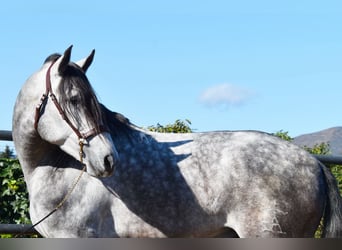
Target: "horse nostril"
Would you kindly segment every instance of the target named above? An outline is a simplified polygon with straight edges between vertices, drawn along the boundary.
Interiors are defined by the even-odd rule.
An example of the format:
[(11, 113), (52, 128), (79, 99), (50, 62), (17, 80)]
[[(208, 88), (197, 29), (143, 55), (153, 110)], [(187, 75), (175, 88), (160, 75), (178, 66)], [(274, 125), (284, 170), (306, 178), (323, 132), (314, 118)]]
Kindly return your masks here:
[(108, 155), (104, 158), (104, 162), (105, 170), (109, 172), (112, 172), (114, 165), (114, 160), (113, 155)]

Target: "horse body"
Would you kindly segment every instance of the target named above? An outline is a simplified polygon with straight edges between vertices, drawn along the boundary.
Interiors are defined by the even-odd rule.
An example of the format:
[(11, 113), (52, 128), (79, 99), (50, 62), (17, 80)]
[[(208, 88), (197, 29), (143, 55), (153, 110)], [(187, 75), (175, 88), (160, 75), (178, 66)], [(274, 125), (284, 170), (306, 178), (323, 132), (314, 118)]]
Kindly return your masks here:
[[(149, 132), (130, 124), (124, 117), (101, 106), (101, 112), (109, 130), (89, 139), (85, 156), (88, 174), (84, 174), (67, 200), (55, 213), (38, 225), (36, 229), (45, 237), (199, 237), (222, 236), (257, 237), (312, 237), (323, 215), (327, 221), (327, 236), (340, 238), (342, 218), (341, 213), (342, 207), (335, 180), (327, 169), (308, 153), (294, 145), (262, 132), (250, 131), (223, 131), (203, 133), (177, 134), (165, 134)], [(28, 105), (37, 95), (29, 97), (24, 87), (18, 98), (14, 113), (13, 126), (13, 136), (19, 158), (23, 168), (30, 196), (30, 213), (32, 221), (36, 222), (51, 211), (65, 196), (82, 169), (82, 165), (72, 151), (54, 142), (46, 141), (50, 137), (41, 134), (51, 132), (44, 128), (44, 120), (40, 126), (39, 133), (33, 128), (34, 120), (29, 111), (34, 107)], [(107, 159), (108, 152), (114, 158), (115, 168), (113, 175), (108, 177), (108, 168), (96, 165), (99, 161), (92, 161), (92, 150), (98, 143), (106, 153), (99, 155)], [(53, 111), (51, 105), (46, 107), (44, 116)], [(65, 127), (70, 132), (66, 140), (71, 145), (72, 132)], [(113, 151), (107, 151), (108, 145)]]
[[(312, 236), (323, 214), (326, 193), (320, 188), (322, 175), (315, 159), (305, 153), (289, 143), (282, 143), (278, 139), (262, 133), (249, 131), (182, 134), (162, 134), (145, 132), (137, 130), (128, 138), (116, 138), (117, 148), (120, 156), (120, 165), (112, 177), (99, 179), (85, 174), (76, 189), (75, 193), (65, 206), (45, 222), (41, 224), (43, 235), (50, 237), (191, 237), (220, 235), (226, 227), (234, 229), (240, 237), (297, 237)], [(55, 204), (62, 199), (72, 181), (77, 177), (79, 170), (69, 166), (78, 166), (77, 161), (59, 151), (61, 159), (58, 165), (50, 163), (39, 167), (30, 181), (34, 186), (30, 188), (33, 222), (52, 210)], [(265, 161), (265, 154), (272, 149), (272, 154)], [(305, 210), (293, 210), (297, 207), (305, 207)]]
[[(181, 135), (173, 134), (164, 135), (139, 131), (133, 143), (117, 143), (125, 147), (117, 147), (121, 159), (121, 165), (114, 176), (108, 182), (115, 192), (131, 211), (146, 222), (161, 231), (164, 236), (198, 236), (219, 235), (225, 227), (234, 229), (240, 237), (296, 237), (312, 236), (323, 214), (325, 195), (321, 187), (322, 175), (316, 160), (290, 143), (284, 143), (277, 138), (266, 134), (252, 131), (199, 133)], [(140, 236), (133, 231), (129, 233), (129, 225), (123, 235)], [(292, 211), (297, 206), (306, 207), (305, 211)], [(285, 224), (289, 221), (298, 223)]]

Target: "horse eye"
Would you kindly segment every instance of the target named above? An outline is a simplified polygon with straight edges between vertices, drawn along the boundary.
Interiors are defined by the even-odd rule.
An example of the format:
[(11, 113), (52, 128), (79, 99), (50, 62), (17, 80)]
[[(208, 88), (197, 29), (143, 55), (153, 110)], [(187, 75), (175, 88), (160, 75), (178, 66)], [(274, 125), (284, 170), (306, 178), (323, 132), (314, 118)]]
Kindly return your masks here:
[(70, 98), (70, 103), (73, 105), (77, 105), (79, 102), (79, 98), (76, 96), (74, 96)]

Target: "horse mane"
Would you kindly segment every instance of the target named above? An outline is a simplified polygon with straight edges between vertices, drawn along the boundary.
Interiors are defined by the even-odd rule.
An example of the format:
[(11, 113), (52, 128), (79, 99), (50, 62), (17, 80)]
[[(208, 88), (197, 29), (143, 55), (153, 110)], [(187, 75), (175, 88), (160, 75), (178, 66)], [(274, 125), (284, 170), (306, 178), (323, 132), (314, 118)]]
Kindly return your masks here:
[(128, 118), (121, 114), (110, 110), (105, 106), (102, 104), (100, 104), (100, 107), (109, 130), (112, 136), (116, 137), (121, 135), (124, 134), (128, 136), (131, 135), (131, 132), (134, 131), (134, 125), (130, 122)]
[(52, 54), (45, 59), (44, 64), (46, 64), (46, 63), (55, 61), (62, 55), (58, 53), (53, 53), (55, 54)]

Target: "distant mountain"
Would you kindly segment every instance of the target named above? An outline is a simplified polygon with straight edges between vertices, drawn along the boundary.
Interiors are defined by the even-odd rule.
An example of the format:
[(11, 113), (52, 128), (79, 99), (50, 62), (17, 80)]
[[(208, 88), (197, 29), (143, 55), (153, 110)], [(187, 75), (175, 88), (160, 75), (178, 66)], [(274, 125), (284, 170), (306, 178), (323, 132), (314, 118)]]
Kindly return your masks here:
[(330, 147), (331, 153), (335, 155), (342, 155), (342, 127), (335, 127), (313, 133), (301, 135), (297, 137), (295, 137), (293, 143), (300, 146), (304, 146), (313, 147), (314, 145), (322, 143), (322, 142), (329, 143)]

